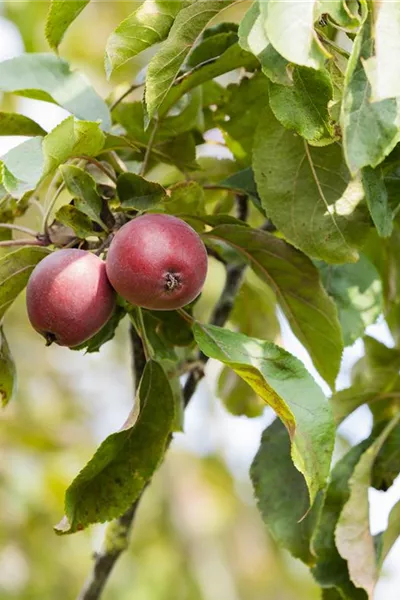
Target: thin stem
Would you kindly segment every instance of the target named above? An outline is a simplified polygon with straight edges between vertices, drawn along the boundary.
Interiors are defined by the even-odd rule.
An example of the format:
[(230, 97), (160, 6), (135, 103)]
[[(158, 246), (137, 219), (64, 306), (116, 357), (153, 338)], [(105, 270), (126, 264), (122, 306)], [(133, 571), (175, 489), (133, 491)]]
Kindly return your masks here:
[(142, 87), (143, 84), (132, 84), (126, 91), (111, 104), (109, 108), (110, 112), (114, 110), (128, 95), (137, 89), (141, 87)]
[(195, 324), (195, 319), (188, 313), (183, 309), (181, 308), (179, 309), (177, 309), (177, 311), (182, 317), (185, 321), (192, 325), (194, 322)]
[(141, 176), (145, 176), (144, 175), (147, 169), (151, 153), (158, 127), (158, 119), (155, 119), (152, 131), (147, 145), (145, 154), (141, 168), (140, 173)]
[[(110, 523), (106, 531), (104, 544), (102, 549), (95, 557), (93, 568), (79, 595), (77, 600), (98, 600), (102, 593), (115, 564), (122, 553), (128, 548), (129, 540), (133, 522), (139, 503), (140, 497), (120, 518)], [(135, 391), (137, 390), (139, 382), (143, 373), (146, 362), (142, 340), (132, 325), (130, 328), (130, 339), (132, 351), (132, 367)]]
[(140, 335), (142, 342), (143, 350), (147, 361), (152, 357), (153, 353), (152, 349), (147, 337), (142, 308), (138, 307), (137, 310), (140, 333)]
[(0, 241), (0, 247), (25, 246), (43, 246), (43, 247), (48, 245), (45, 241), (36, 239), (17, 239), (15, 240), (10, 240)]
[(117, 183), (117, 179), (101, 162), (94, 158), (87, 156), (84, 155), (77, 157), (84, 160), (94, 165), (106, 175), (109, 179), (115, 183)]
[(34, 198), (31, 198), (30, 200), (30, 204), (36, 207), (40, 213), (40, 214), (43, 220), (45, 213), (44, 209), (42, 205), (39, 201)]
[(65, 186), (65, 182), (62, 182), (59, 186), (55, 192), (54, 196), (48, 204), (44, 215), (43, 222), (43, 230), (46, 236), (49, 237), (49, 221), (51, 213), (54, 207), (56, 202), (59, 197)]
[(0, 228), (14, 230), (25, 233), (32, 236), (36, 238), (38, 234), (38, 233), (29, 228), (19, 225), (4, 223), (0, 223)]

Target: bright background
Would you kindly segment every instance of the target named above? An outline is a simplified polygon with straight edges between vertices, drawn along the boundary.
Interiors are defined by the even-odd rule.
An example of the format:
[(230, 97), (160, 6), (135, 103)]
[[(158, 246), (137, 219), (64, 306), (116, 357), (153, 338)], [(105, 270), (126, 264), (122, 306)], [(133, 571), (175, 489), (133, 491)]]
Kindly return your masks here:
[[(319, 592), (303, 565), (278, 548), (270, 539), (256, 509), (247, 472), (258, 446), (262, 430), (274, 417), (268, 408), (260, 418), (232, 417), (214, 394), (219, 367), (210, 361), (205, 378), (187, 410), (184, 434), (177, 434), (165, 464), (157, 474), (138, 513), (130, 551), (120, 560), (104, 596), (105, 600), (291, 600), (319, 599)], [(99, 526), (70, 537), (57, 537), (51, 528), (63, 515), (63, 491), (105, 437), (120, 427), (130, 409), (132, 400), (127, 323), (123, 323), (115, 340), (104, 346), (99, 354), (86, 355), (57, 347), (45, 348), (42, 339), (30, 329), (25, 312), (24, 299), (20, 298), (6, 317), (5, 328), (18, 369), (18, 396), (0, 416), (0, 600), (70, 600), (75, 598), (91, 564), (91, 555), (100, 545), (105, 527)], [(119, 21), (133, 10), (133, 2), (107, 2), (91, 4), (73, 25), (61, 54), (87, 73), (100, 93), (107, 95), (111, 90), (102, 74), (102, 56), (106, 38)], [(0, 61), (27, 51), (48, 51), (42, 30), (48, 2), (0, 2)], [(54, 105), (5, 95), (1, 109), (22, 112), (50, 130), (68, 114)], [(368, 409), (360, 408), (341, 427), (336, 459), (349, 446), (368, 436), (372, 423)], [(390, 509), (400, 497), (400, 478), (387, 493), (370, 490), (372, 533), (385, 529)], [(398, 542), (386, 563), (375, 600), (398, 600), (400, 587), (400, 546)], [(283, 346), (301, 359), (325, 389), (306, 352), (281, 317)], [(363, 352), (361, 340), (345, 351), (338, 388), (348, 386), (350, 368)], [(201, 303), (205, 314), (221, 287), (221, 275), (217, 265), (213, 265)], [(368, 333), (390, 346), (394, 344), (384, 322), (368, 328)], [(0, 137), (0, 155), (24, 139)], [(26, 222), (33, 227), (40, 228), (40, 213), (28, 215)]]

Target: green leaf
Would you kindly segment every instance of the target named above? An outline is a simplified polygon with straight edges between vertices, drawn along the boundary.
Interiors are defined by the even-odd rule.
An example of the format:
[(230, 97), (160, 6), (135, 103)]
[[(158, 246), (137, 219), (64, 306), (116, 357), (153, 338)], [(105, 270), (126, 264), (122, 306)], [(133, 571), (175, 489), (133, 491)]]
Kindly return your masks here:
[(144, 50), (166, 39), (177, 14), (181, 10), (183, 3), (179, 0), (166, 1), (162, 0), (145, 0), (141, 6), (120, 23), (107, 40), (105, 55), (105, 66), (107, 77), (111, 75), (113, 71), (121, 66)]
[(52, 0), (49, 9), (46, 21), (45, 31), (46, 39), (53, 50), (57, 51), (58, 47), (62, 40), (66, 31), (71, 24), (79, 15), (90, 1), (91, 0)]
[(263, 73), (273, 82), (284, 85), (291, 85), (292, 81), (289, 69), (289, 62), (278, 53), (269, 41), (264, 30), (263, 19), (260, 13), (260, 6), (257, 0), (252, 5), (242, 20), (239, 27), (239, 44), (243, 49), (253, 53), (258, 59), (261, 65)]
[(341, 115), (341, 126), (343, 134), (343, 145), (344, 153), (349, 169), (353, 173), (366, 166), (376, 167), (391, 151), (400, 139), (400, 131), (398, 125), (400, 110), (396, 99), (388, 99), (378, 102), (370, 103), (371, 89), (364, 67), (364, 62), (372, 55), (373, 49), (371, 15), (364, 23), (354, 42), (351, 56), (348, 63), (345, 79)]
[(45, 166), (45, 174), (49, 173), (72, 157), (87, 156), (94, 156), (102, 151), (105, 141), (105, 137), (98, 124), (94, 122), (86, 121), (78, 121), (71, 116), (63, 121), (44, 138), (43, 143), (43, 149), (46, 161)]
[(321, 43), (314, 29), (315, 13), (317, 1), (301, 2), (294, 0), (287, 0), (283, 2), (279, 0), (264, 0), (259, 3), (264, 29), (269, 40), (278, 53), (292, 63), (317, 69), (322, 68), (326, 59), (330, 56)]
[(400, 63), (398, 59), (400, 52), (400, 7), (397, 2), (385, 2), (376, 3), (373, 8), (374, 13), (373, 32), (375, 51), (375, 56), (368, 59), (364, 64), (367, 74), (372, 76), (370, 83), (372, 84), (372, 96), (371, 100), (375, 102), (394, 97), (400, 98)]
[(230, 23), (223, 23), (222, 27), (219, 25), (210, 28), (205, 31), (202, 39), (198, 45), (194, 47), (188, 58), (186, 65), (186, 69), (196, 67), (208, 61), (216, 59), (224, 53), (227, 49), (238, 41), (237, 29), (237, 25)]
[(0, 319), (2, 319), (6, 311), (11, 305), (19, 294), (26, 286), (29, 278), (33, 270), (38, 263), (49, 254), (49, 249), (36, 246), (25, 246), (8, 254), (0, 259)]
[(340, 555), (347, 561), (350, 577), (355, 586), (366, 591), (369, 599), (372, 600), (376, 583), (378, 578), (378, 571), (373, 537), (370, 532), (369, 523), (369, 505), (368, 492), (370, 487), (373, 464), (385, 441), (399, 421), (400, 414), (388, 423), (376, 440), (362, 455), (350, 479), (350, 495), (340, 515), (335, 532), (336, 544)]
[(201, 216), (205, 214), (205, 207), (204, 190), (196, 181), (189, 181), (187, 182), (180, 182), (169, 188), (167, 197), (164, 202), (163, 207), (166, 212), (170, 214), (181, 214)]
[(30, 118), (20, 114), (4, 112), (0, 112), (0, 136), (38, 136), (45, 135), (46, 131), (38, 124)]
[(370, 167), (364, 167), (362, 170), (362, 182), (368, 207), (373, 221), (378, 233), (382, 237), (389, 237), (393, 229), (393, 216), (389, 204), (387, 191), (382, 170), (378, 168), (374, 170)]
[(160, 108), (160, 116), (165, 115), (174, 104), (186, 93), (194, 88), (219, 76), (239, 68), (243, 68), (251, 71), (258, 67), (258, 60), (250, 53), (242, 49), (238, 44), (234, 44), (229, 48), (215, 61), (200, 68), (197, 68), (192, 71), (182, 75), (182, 79), (171, 88)]
[(328, 293), (336, 303), (345, 346), (352, 345), (358, 338), (363, 336), (367, 326), (373, 324), (381, 313), (383, 304), (382, 287), (379, 275), (372, 263), (368, 260), (364, 254), (360, 254), (358, 263), (342, 265), (329, 265), (323, 262), (317, 265), (320, 271), (323, 284)]
[(333, 87), (328, 73), (324, 70), (318, 71), (305, 67), (295, 67), (292, 72), (293, 86), (282, 85), (271, 83), (269, 90), (270, 106), (275, 116), (286, 128), (294, 130), (311, 144), (318, 146), (325, 145), (335, 142), (334, 130), (328, 107), (333, 97)]
[(16, 390), (16, 374), (15, 365), (5, 336), (2, 328), (0, 328), (0, 336), (1, 340), (0, 345), (0, 395), (2, 406), (5, 407), (13, 397)]
[[(261, 72), (250, 78), (243, 78), (239, 84), (233, 84), (228, 87), (229, 95), (225, 104), (215, 112), (215, 123), (223, 131), (226, 144), (233, 154), (241, 167), (247, 167), (251, 165), (251, 160), (254, 136), (261, 117), (268, 108), (268, 80)], [(251, 103), (248, 102), (251, 97)]]
[(279, 321), (276, 312), (276, 298), (274, 292), (269, 286), (264, 284), (252, 271), (247, 270), (245, 274), (245, 279), (235, 299), (234, 306), (229, 318), (229, 322), (238, 327), (240, 332), (253, 337), (259, 337), (273, 341), (278, 338), (280, 331)]
[(369, 439), (352, 448), (342, 459), (337, 462), (332, 472), (330, 482), (327, 489), (317, 529), (313, 537), (312, 544), (313, 550), (316, 557), (316, 563), (312, 571), (314, 577), (323, 588), (339, 590), (344, 594), (339, 597), (350, 598), (354, 600), (366, 600), (365, 592), (356, 588), (349, 578), (346, 562), (339, 554), (335, 543), (335, 529), (341, 513), (350, 495), (349, 480), (361, 456), (371, 443)]
[(103, 129), (108, 130), (111, 124), (110, 112), (107, 106), (83, 75), (76, 71), (71, 71), (67, 62), (51, 54), (34, 53), (36, 54), (23, 54), (15, 58), (0, 62), (0, 91), (19, 93), (25, 96), (55, 102), (80, 119), (94, 121), (99, 120)]
[(102, 200), (97, 192), (96, 183), (93, 177), (81, 168), (71, 165), (61, 165), (60, 170), (67, 189), (74, 199), (74, 204), (78, 211), (85, 214), (93, 221), (97, 223), (107, 232), (107, 228), (101, 218), (102, 204)]
[(283, 234), (287, 240), (310, 256), (324, 260), (329, 263), (356, 262), (358, 255), (355, 246), (360, 244), (369, 227), (358, 207), (363, 197), (363, 191), (360, 181), (352, 181), (343, 160), (342, 150), (338, 143), (322, 148), (310, 148), (304, 140), (283, 128), (267, 109), (259, 118), (259, 125), (255, 138), (253, 152), (253, 168), (259, 194), (264, 208), (274, 224)]
[(44, 167), (43, 145), (42, 138), (35, 137), (24, 142), (13, 148), (0, 158), (2, 165), (2, 182), (7, 191), (14, 197), (20, 199), (27, 192), (35, 188), (42, 176)]
[(64, 225), (72, 229), (78, 238), (84, 239), (93, 235), (94, 235), (92, 222), (86, 214), (77, 209), (74, 205), (69, 204), (61, 207), (57, 212), (55, 216), (56, 220), (57, 220)]
[(126, 316), (126, 311), (122, 307), (117, 305), (114, 312), (110, 318), (100, 331), (82, 345), (71, 348), (74, 350), (85, 350), (85, 354), (88, 353), (98, 352), (103, 345), (114, 338), (117, 328), (120, 322)]
[(324, 488), (329, 469), (334, 439), (334, 427), (330, 408), (321, 390), (300, 361), (281, 348), (273, 344), (214, 326), (195, 323), (193, 329), (196, 340), (201, 350), (206, 356), (220, 361), (231, 368), (250, 385), (259, 396), (273, 408), (288, 430), (291, 441), (291, 455), (295, 466), (304, 476), (309, 493), (309, 505), (312, 505), (319, 491)]
[(79, 121), (70, 116), (43, 138), (36, 137), (26, 141), (12, 149), (0, 158), (3, 165), (3, 183), (8, 192), (14, 197), (21, 198), (25, 193), (34, 189), (41, 180), (70, 158), (83, 155), (90, 156), (97, 154), (102, 150), (105, 138), (97, 123)]
[(149, 118), (153, 118), (168, 93), (188, 55), (199, 36), (213, 17), (232, 3), (232, 0), (198, 0), (179, 12), (170, 31), (168, 38), (162, 47), (151, 60), (148, 66), (146, 81), (146, 102)]
[(279, 420), (275, 422), (264, 430), (260, 447), (253, 461), (250, 472), (258, 507), (271, 535), (277, 543), (290, 551), (293, 556), (300, 559), (307, 564), (312, 564), (314, 560), (310, 547), (311, 536), (319, 513), (321, 498), (318, 498), (311, 512), (309, 512), (309, 499), (307, 487), (303, 477), (294, 466), (291, 458), (290, 441), (287, 432)]
[(388, 436), (377, 456), (373, 466), (371, 484), (376, 490), (386, 491), (390, 488), (400, 472), (400, 425), (397, 425)]
[[(340, 365), (343, 346), (340, 328), (335, 308), (320, 283), (318, 271), (307, 257), (283, 241), (266, 232), (232, 225), (224, 225), (216, 228), (205, 236), (225, 241), (249, 262), (254, 271), (275, 293), (279, 304), (289, 322), (294, 333), (307, 349), (316, 367), (324, 379), (333, 387)], [(320, 352), (323, 346), (325, 352)]]
[(164, 454), (174, 419), (174, 409), (172, 393), (167, 377), (158, 362), (148, 361), (139, 388), (138, 399), (140, 410), (139, 415), (135, 421), (135, 407), (121, 430), (109, 436), (101, 445), (91, 460), (68, 488), (65, 499), (65, 510), (66, 516), (56, 528), (57, 533), (72, 533), (82, 529), (93, 523), (108, 521), (121, 515), (138, 497), (158, 466)]
[(123, 173), (118, 177), (117, 186), (118, 196), (120, 200), (122, 208), (126, 210), (149, 210), (157, 206), (163, 201), (166, 196), (165, 190), (160, 184), (146, 180), (141, 176), (131, 173)]

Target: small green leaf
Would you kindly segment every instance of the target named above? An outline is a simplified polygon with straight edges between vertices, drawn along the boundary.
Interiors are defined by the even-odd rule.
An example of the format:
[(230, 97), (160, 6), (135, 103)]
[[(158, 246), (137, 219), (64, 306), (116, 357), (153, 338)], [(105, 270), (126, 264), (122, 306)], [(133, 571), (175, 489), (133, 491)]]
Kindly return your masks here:
[(105, 66), (107, 77), (115, 70), (144, 50), (166, 39), (177, 14), (181, 10), (183, 2), (179, 0), (166, 1), (162, 0), (145, 0), (140, 7), (123, 20), (109, 37), (107, 41), (105, 55)]
[(169, 188), (167, 197), (163, 205), (165, 211), (170, 214), (175, 214), (196, 215), (201, 216), (205, 214), (205, 207), (204, 190), (196, 181), (189, 181), (187, 182), (181, 182)]
[(299, 2), (295, 0), (287, 0), (283, 2), (279, 0), (264, 0), (259, 3), (264, 29), (267, 36), (274, 48), (287, 60), (296, 64), (317, 69), (322, 68), (326, 59), (330, 56), (328, 52), (321, 43), (314, 29), (315, 13), (318, 0), (311, 0), (307, 2)]
[(26, 246), (8, 254), (0, 259), (0, 319), (2, 319), (6, 311), (14, 301), (19, 294), (26, 286), (31, 273), (38, 263), (49, 254), (49, 249), (36, 246)]
[(107, 227), (103, 222), (100, 215), (102, 210), (102, 200), (97, 192), (95, 179), (90, 174), (76, 166), (70, 165), (61, 165), (60, 170), (69, 193), (73, 196), (75, 206), (80, 212), (85, 214), (93, 221), (99, 224), (103, 229), (107, 231)]
[(335, 141), (334, 131), (328, 107), (333, 97), (333, 87), (327, 71), (323, 70), (318, 71), (305, 67), (295, 67), (292, 72), (293, 86), (281, 85), (271, 83), (269, 90), (270, 106), (275, 116), (286, 128), (294, 130), (311, 144), (318, 146), (330, 144)]
[(393, 229), (393, 216), (389, 205), (387, 189), (386, 188), (382, 171), (379, 167), (375, 170), (370, 167), (364, 167), (362, 170), (362, 181), (367, 203), (372, 219), (380, 237), (389, 237)]
[(350, 577), (356, 587), (364, 589), (367, 593), (369, 600), (373, 600), (375, 587), (378, 577), (378, 571), (373, 537), (370, 532), (369, 519), (369, 500), (368, 495), (371, 479), (373, 464), (385, 441), (399, 421), (400, 414), (389, 422), (375, 441), (364, 453), (357, 464), (349, 482), (350, 488), (350, 495), (340, 515), (335, 532), (336, 544), (340, 555), (347, 561)]
[(393, 484), (400, 471), (400, 425), (397, 425), (388, 436), (377, 456), (373, 466), (371, 484), (376, 490), (387, 491)]
[(120, 200), (122, 208), (126, 210), (148, 210), (157, 206), (163, 201), (166, 196), (166, 192), (160, 184), (146, 180), (141, 176), (131, 173), (124, 173), (118, 177), (117, 187), (118, 196)]
[[(254, 271), (276, 294), (278, 303), (285, 314), (295, 334), (308, 351), (317, 369), (332, 388), (339, 370), (343, 345), (339, 323), (334, 305), (322, 288), (317, 270), (308, 258), (283, 241), (266, 232), (232, 225), (224, 225), (216, 228), (205, 236), (224, 241), (234, 248), (250, 264)], [(322, 354), (321, 347), (325, 347)]]
[(174, 82), (184, 62), (196, 41), (209, 22), (222, 10), (231, 4), (233, 0), (200, 0), (184, 8), (179, 12), (169, 33), (167, 41), (151, 60), (148, 66), (146, 81), (146, 102), (149, 119), (154, 117)]
[(2, 165), (2, 178), (3, 184), (7, 191), (14, 197), (20, 199), (27, 192), (35, 188), (40, 180), (42, 176), (44, 168), (43, 142), (41, 137), (35, 137), (24, 142), (13, 148), (0, 158)]
[(0, 328), (0, 340), (1, 338), (0, 347), (0, 394), (2, 406), (5, 407), (13, 397), (16, 389), (16, 374), (15, 365), (5, 336), (2, 328)]
[(30, 118), (20, 114), (4, 112), (0, 112), (0, 136), (39, 136), (46, 135), (46, 131), (38, 124)]
[(252, 5), (242, 20), (239, 27), (239, 44), (243, 49), (253, 53), (258, 59), (261, 65), (263, 73), (273, 82), (283, 85), (291, 85), (292, 82), (289, 70), (290, 63), (278, 53), (269, 41), (264, 30), (263, 19), (260, 13), (260, 7), (259, 2), (255, 1)]
[(358, 13), (358, 3), (347, 0), (319, 0), (320, 15), (328, 13), (334, 22), (346, 30), (351, 31), (359, 27), (361, 19), (360, 15)]
[(163, 102), (159, 112), (162, 117), (167, 114), (171, 107), (185, 94), (196, 87), (217, 77), (241, 67), (251, 71), (258, 67), (258, 60), (250, 53), (242, 49), (238, 44), (234, 44), (227, 49), (219, 58), (212, 62), (183, 75), (181, 80), (172, 87)]
[[(229, 95), (225, 104), (215, 112), (215, 122), (224, 134), (226, 144), (235, 157), (240, 167), (249, 167), (251, 163), (254, 138), (261, 117), (268, 108), (268, 80), (261, 72), (250, 78), (243, 78), (239, 84), (233, 84), (228, 87)], [(251, 104), (248, 102), (251, 97)]]
[(4, 186), (13, 197), (20, 198), (27, 192), (33, 190), (41, 180), (70, 158), (83, 155), (92, 156), (99, 153), (103, 147), (105, 138), (97, 123), (79, 121), (70, 116), (43, 138), (37, 137), (27, 140), (0, 157), (0, 161), (3, 165), (2, 177)]
[(69, 204), (61, 207), (57, 212), (55, 216), (56, 220), (68, 227), (72, 229), (78, 238), (84, 239), (93, 235), (94, 235), (92, 222), (86, 214), (77, 209), (74, 205)]
[(361, 28), (354, 42), (351, 56), (349, 60), (346, 73), (341, 115), (341, 126), (343, 134), (343, 145), (344, 153), (349, 169), (353, 173), (366, 166), (376, 167), (391, 151), (400, 139), (400, 131), (398, 126), (400, 110), (396, 99), (388, 99), (377, 102), (370, 102), (371, 88), (364, 67), (365, 61), (373, 54), (372, 15), (370, 15)]
[(362, 454), (370, 445), (372, 440), (368, 439), (353, 448), (342, 458), (336, 464), (332, 472), (329, 485), (327, 489), (318, 525), (312, 541), (313, 550), (316, 557), (316, 563), (312, 571), (314, 577), (322, 587), (344, 593), (339, 597), (350, 598), (354, 600), (366, 600), (366, 595), (364, 591), (356, 588), (349, 578), (346, 562), (339, 554), (335, 542), (335, 529), (342, 510), (350, 495), (349, 480)]
[(352, 181), (343, 160), (342, 150), (339, 144), (332, 144), (323, 148), (310, 148), (304, 140), (283, 128), (270, 111), (266, 110), (259, 117), (259, 125), (255, 138), (253, 152), (253, 168), (259, 194), (264, 208), (274, 224), (283, 234), (288, 241), (312, 257), (322, 259), (329, 263), (357, 262), (358, 256), (355, 246), (360, 244), (369, 230), (369, 225), (359, 205), (363, 197), (363, 190), (360, 182), (356, 180)]
[(287, 429), (291, 440), (291, 455), (295, 466), (305, 478), (309, 494), (308, 506), (312, 506), (319, 491), (324, 488), (329, 469), (334, 439), (334, 427), (330, 408), (321, 390), (300, 361), (281, 348), (273, 344), (214, 326), (195, 323), (193, 330), (197, 342), (201, 350), (206, 356), (220, 361), (230, 367), (251, 386), (262, 399), (273, 408)]
[(237, 29), (237, 25), (230, 23), (223, 23), (223, 28), (219, 25), (210, 28), (206, 30), (200, 43), (194, 47), (187, 60), (186, 67), (189, 71), (190, 68), (196, 67), (208, 61), (216, 59), (224, 53), (227, 49), (238, 41)]
[(101, 127), (108, 131), (111, 124), (110, 112), (107, 106), (83, 75), (76, 71), (71, 71), (68, 63), (51, 54), (34, 53), (36, 54), (23, 54), (15, 58), (0, 62), (0, 91), (19, 93), (28, 97), (38, 98), (38, 91), (40, 99), (55, 102), (80, 119), (87, 120), (101, 121)]
[(65, 498), (65, 517), (56, 528), (59, 534), (73, 533), (84, 528), (93, 523), (108, 521), (121, 515), (138, 497), (158, 466), (164, 454), (174, 419), (174, 403), (168, 379), (159, 364), (153, 361), (148, 361), (140, 384), (137, 401), (140, 409), (139, 415), (135, 421), (135, 407), (122, 429), (106, 438), (90, 461), (68, 488)]
[(71, 24), (79, 15), (90, 1), (91, 0), (51, 0), (51, 2), (46, 21), (45, 31), (46, 39), (52, 49), (56, 51), (63, 38), (66, 31)]
[(72, 157), (78, 157), (83, 155), (90, 156), (94, 156), (102, 151), (105, 141), (105, 136), (99, 127), (98, 123), (87, 121), (79, 121), (71, 117), (69, 117), (63, 121), (44, 138), (43, 143), (43, 149), (46, 161), (45, 166), (45, 173), (49, 173)]
[(266, 428), (263, 433), (260, 446), (252, 464), (250, 473), (259, 510), (272, 536), (277, 543), (290, 551), (293, 556), (300, 559), (307, 564), (311, 564), (315, 561), (310, 548), (311, 537), (320, 510), (321, 498), (318, 497), (314, 506), (309, 513), (309, 499), (307, 487), (304, 479), (293, 464), (291, 455), (290, 440), (286, 430), (280, 421), (276, 420), (273, 424)]

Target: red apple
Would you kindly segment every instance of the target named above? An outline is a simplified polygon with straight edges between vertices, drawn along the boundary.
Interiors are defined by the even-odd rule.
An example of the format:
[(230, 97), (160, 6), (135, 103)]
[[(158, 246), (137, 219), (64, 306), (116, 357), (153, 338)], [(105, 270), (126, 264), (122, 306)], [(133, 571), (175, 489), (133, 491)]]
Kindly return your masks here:
[(112, 285), (121, 296), (131, 303), (146, 308), (156, 310), (171, 310), (179, 308), (194, 300), (202, 290), (207, 272), (207, 254), (204, 244), (196, 232), (185, 222), (173, 216), (161, 214), (148, 214), (136, 218), (123, 226), (116, 234), (110, 246), (106, 262), (107, 274)]
[(29, 319), (33, 327), (44, 336), (48, 343), (55, 342), (59, 345), (73, 347), (85, 342), (101, 329), (109, 319), (115, 307), (115, 293), (108, 280), (104, 262), (98, 257), (84, 250), (72, 249), (61, 249), (47, 256), (36, 266), (29, 279), (26, 298)]

